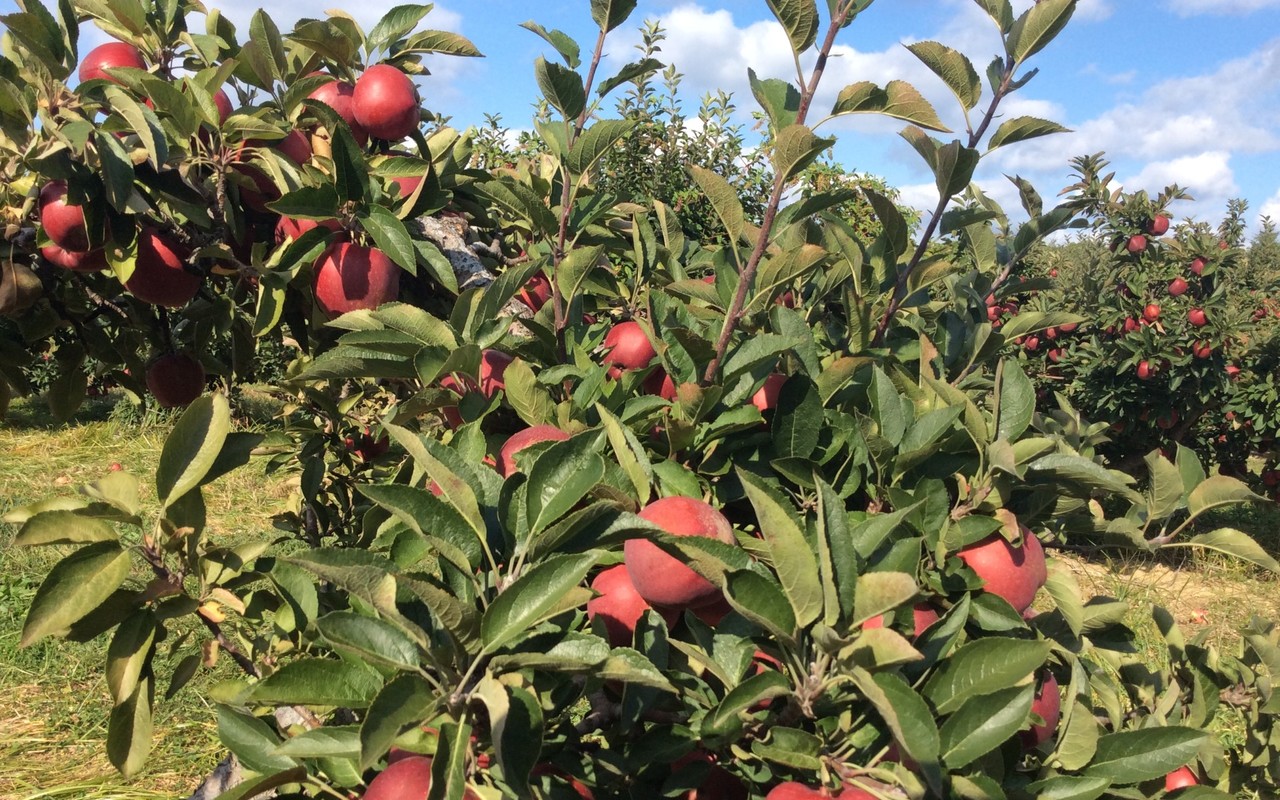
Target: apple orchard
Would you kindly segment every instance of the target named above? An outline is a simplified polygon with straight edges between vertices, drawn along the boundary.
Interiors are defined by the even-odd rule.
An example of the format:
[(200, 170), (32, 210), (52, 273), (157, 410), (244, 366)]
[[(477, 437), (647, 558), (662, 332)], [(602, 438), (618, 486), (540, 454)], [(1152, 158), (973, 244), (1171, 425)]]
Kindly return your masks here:
[[(957, 102), (939, 110), (906, 81), (845, 85), (830, 108), (814, 104), (832, 48), (882, 7), (867, 0), (768, 0), (796, 58), (795, 80), (749, 76), (765, 139), (753, 149), (729, 121), (727, 99), (708, 98), (697, 130), (663, 114), (654, 81), (679, 82), (649, 25), (641, 58), (606, 76), (601, 53), (637, 0), (582, 2), (600, 34), (593, 43), (525, 22), (549, 53), (532, 65), (541, 95), (532, 135), (452, 128), (430, 98), (424, 55), (481, 56), (465, 37), (430, 28), (430, 6), (395, 6), (368, 32), (339, 10), (284, 27), (260, 10), (242, 32), (215, 9), (183, 0), (24, 0), (0, 21), (0, 170), (5, 243), (0, 258), (0, 402), (37, 393), (65, 420), (93, 393), (176, 411), (154, 477), (112, 472), (80, 490), (8, 511), (15, 547), (52, 547), (60, 554), (26, 611), (23, 646), (52, 637), (104, 641), (110, 763), (145, 787), (155, 711), (221, 658), (240, 677), (204, 698), (228, 754), (204, 796), (415, 800), (523, 798), (1029, 799), (1274, 797), (1280, 768), (1280, 631), (1255, 618), (1228, 648), (1182, 632), (1165, 608), (1151, 608), (1161, 657), (1144, 662), (1126, 600), (1083, 595), (1061, 552), (1195, 547), (1280, 573), (1280, 565), (1244, 531), (1211, 525), (1214, 510), (1267, 500), (1277, 481), (1274, 310), (1243, 284), (1241, 226), (1171, 223), (1184, 190), (1127, 193), (1111, 186), (1102, 156), (1081, 156), (1056, 207), (1016, 176), (1022, 208), (1012, 217), (971, 181), (987, 153), (1065, 130), (1053, 121), (1005, 114), (1001, 103), (1035, 77), (1035, 58), (1071, 20), (1076, 0), (976, 1), (991, 18), (989, 52), (964, 54), (938, 41), (908, 46)], [(888, 188), (833, 167), (819, 123), (852, 113), (890, 116), (936, 177), (938, 203), (916, 221)], [(270, 530), (231, 542), (206, 530), (206, 485), (254, 461), (299, 487)], [(274, 404), (265, 434), (245, 427), (247, 391)], [(83, 27), (101, 29), (112, 41), (81, 53)], [(1220, 733), (1228, 715), (1245, 731), (1226, 743)]]

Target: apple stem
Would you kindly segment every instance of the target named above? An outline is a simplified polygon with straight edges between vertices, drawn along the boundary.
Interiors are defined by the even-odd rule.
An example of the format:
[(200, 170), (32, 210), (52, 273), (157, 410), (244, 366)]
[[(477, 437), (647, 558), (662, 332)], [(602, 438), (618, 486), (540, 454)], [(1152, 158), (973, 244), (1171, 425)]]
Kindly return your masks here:
[[(727, 312), (715, 347), (714, 354), (704, 373), (702, 383), (707, 386), (714, 382), (735, 330), (743, 315), (748, 293), (768, 245), (770, 235), (788, 182), (786, 173), (781, 171), (775, 175), (772, 189), (752, 252), (740, 275), (734, 298)], [(847, 0), (832, 16), (808, 83), (801, 95), (794, 124), (804, 125), (837, 35), (843, 27), (854, 4), (853, 0)]]

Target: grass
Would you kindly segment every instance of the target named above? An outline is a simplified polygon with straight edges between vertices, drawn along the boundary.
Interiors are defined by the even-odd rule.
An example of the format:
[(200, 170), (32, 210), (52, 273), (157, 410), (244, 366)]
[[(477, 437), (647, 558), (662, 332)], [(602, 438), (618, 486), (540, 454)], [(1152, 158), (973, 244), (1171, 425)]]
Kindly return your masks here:
[[(20, 650), (18, 642), (26, 611), (44, 575), (64, 553), (62, 548), (16, 549), (8, 546), (17, 530), (0, 523), (0, 799), (25, 800), (64, 798), (79, 800), (149, 800), (187, 796), (222, 756), (212, 707), (204, 698), (212, 684), (236, 676), (227, 658), (210, 670), (205, 669), (169, 702), (162, 699), (173, 667), (193, 647), (189, 645), (170, 660), (165, 642), (156, 657), (157, 686), (154, 749), (143, 772), (127, 782), (117, 774), (105, 756), (106, 728), (111, 702), (102, 673), (108, 637), (82, 644), (49, 639)], [(0, 426), (0, 514), (38, 498), (73, 494), (78, 486), (106, 475), (116, 463), (143, 483), (144, 519), (159, 509), (152, 486), (154, 472), (172, 416), (139, 417), (127, 402), (92, 401), (68, 425), (55, 425), (37, 402), (18, 401)], [(289, 490), (277, 478), (265, 478), (261, 467), (249, 466), (228, 475), (206, 488), (209, 537), (231, 543), (271, 534), (270, 516), (281, 508)], [(170, 634), (169, 641), (176, 639), (181, 627)]]

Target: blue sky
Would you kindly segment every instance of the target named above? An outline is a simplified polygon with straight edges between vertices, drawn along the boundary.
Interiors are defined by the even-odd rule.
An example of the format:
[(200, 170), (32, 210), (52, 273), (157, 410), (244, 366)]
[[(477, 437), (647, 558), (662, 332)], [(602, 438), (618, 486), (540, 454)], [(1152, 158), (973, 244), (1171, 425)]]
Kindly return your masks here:
[[(1082, 0), (1068, 29), (1032, 62), (1041, 73), (1002, 107), (1008, 116), (1027, 114), (1055, 119), (1075, 132), (1008, 147), (981, 168), (978, 183), (1013, 210), (1017, 195), (1003, 174), (1019, 174), (1033, 181), (1047, 200), (1069, 181), (1069, 157), (1105, 150), (1125, 188), (1157, 191), (1173, 181), (1187, 188), (1197, 200), (1175, 205), (1174, 216), (1218, 220), (1229, 197), (1247, 198), (1252, 219), (1265, 212), (1280, 222), (1280, 0)], [(487, 58), (433, 60), (433, 75), (422, 82), (427, 105), (460, 126), (482, 123), (485, 112), (498, 113), (511, 128), (526, 128), (537, 91), (531, 64), (539, 54), (554, 58), (549, 45), (517, 25), (529, 19), (573, 35), (587, 54), (595, 40), (586, 0), (449, 0), (437, 4), (423, 25), (461, 32), (474, 42)], [(788, 77), (795, 72), (764, 0), (640, 0), (633, 17), (610, 36), (602, 75), (633, 58), (642, 20), (660, 19), (668, 35), (660, 57), (684, 73), (681, 94), (691, 115), (703, 93), (721, 88), (732, 92), (745, 121), (754, 105), (745, 80), (748, 65), (763, 76)], [(934, 103), (945, 121), (958, 129), (961, 123), (952, 95), (901, 44), (934, 38), (967, 53), (981, 73), (999, 48), (994, 28), (972, 0), (879, 0), (842, 34), (817, 106), (828, 105), (841, 86), (859, 80), (909, 79)], [(933, 206), (932, 180), (914, 152), (896, 135), (902, 123), (862, 118), (823, 125), (822, 133), (841, 137), (836, 154), (847, 167), (881, 175), (916, 206)], [(307, 0), (279, 0), (268, 9), (284, 31), (299, 17), (319, 15), (328, 6)], [(366, 0), (346, 7), (368, 29), (393, 2)], [(208, 0), (247, 31), (247, 21), (258, 3)], [(0, 9), (11, 10), (14, 0), (0, 0)], [(1032, 0), (1013, 0), (1019, 11)], [(97, 37), (86, 29), (86, 44)]]

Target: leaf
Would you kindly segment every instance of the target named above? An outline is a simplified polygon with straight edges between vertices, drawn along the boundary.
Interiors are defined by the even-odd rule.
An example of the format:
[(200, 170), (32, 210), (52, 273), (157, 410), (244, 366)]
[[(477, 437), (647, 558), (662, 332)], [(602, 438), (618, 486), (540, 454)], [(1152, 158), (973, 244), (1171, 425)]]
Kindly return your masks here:
[(315, 620), (316, 631), (338, 651), (351, 654), (372, 665), (379, 665), (406, 671), (413, 671), (419, 668), (419, 654), (413, 642), (396, 627), (387, 622), (350, 611), (335, 611)]
[(794, 124), (798, 115), (801, 94), (790, 82), (773, 78), (760, 80), (753, 69), (749, 68), (748, 73), (749, 82), (753, 95), (768, 116), (774, 131), (780, 131)]
[(794, 642), (796, 637), (796, 617), (789, 598), (776, 581), (751, 570), (742, 569), (734, 571), (727, 571), (724, 576), (724, 589), (726, 598), (735, 610), (785, 642)]
[(389, 46), (411, 32), (432, 9), (432, 5), (406, 4), (392, 7), (377, 22), (366, 38), (366, 49), (372, 53)]
[(1026, 432), (1033, 418), (1035, 409), (1035, 387), (1016, 361), (1008, 360), (1002, 363), (1000, 372), (1001, 378), (999, 389), (999, 418), (997, 424), (997, 438), (1013, 442), (1020, 438)]
[(1029, 116), (1023, 116), (1007, 120), (999, 126), (988, 142), (988, 152), (1002, 146), (1057, 133), (1069, 132), (1071, 130), (1055, 122)]
[(534, 626), (550, 611), (556, 608), (562, 597), (572, 588), (581, 583), (590, 569), (598, 562), (598, 552), (591, 551), (579, 554), (554, 556), (532, 568), (503, 591), (485, 611), (481, 621), (481, 632), (484, 654), (491, 654)]
[(1106, 777), (1116, 784), (1125, 785), (1158, 778), (1190, 762), (1195, 758), (1200, 747), (1210, 735), (1207, 731), (1175, 726), (1116, 732), (1099, 737), (1095, 758), (1083, 774), (1089, 777)]
[(454, 32), (435, 30), (425, 30), (411, 36), (406, 42), (403, 50), (399, 50), (396, 55), (404, 53), (436, 53), (459, 57), (483, 57), (483, 55), (470, 40)]
[(822, 431), (823, 419), (822, 401), (813, 382), (803, 375), (794, 375), (784, 383), (779, 395), (771, 427), (771, 436), (774, 449), (779, 457), (808, 459), (818, 446)]
[(432, 715), (437, 701), (436, 693), (424, 679), (416, 674), (401, 674), (389, 681), (372, 701), (360, 727), (360, 766), (363, 771), (376, 764), (389, 749), (397, 737), (407, 730), (420, 724)]
[(858, 576), (856, 583), (853, 623), (857, 625), (874, 616), (888, 612), (908, 602), (919, 593), (919, 588), (913, 576), (902, 572), (870, 572)]
[(219, 741), (250, 769), (256, 772), (267, 773), (290, 768), (297, 762), (276, 752), (281, 743), (280, 738), (271, 726), (257, 716), (221, 704), (218, 708), (218, 720), (217, 724)]
[(946, 83), (966, 110), (974, 109), (982, 93), (981, 80), (969, 59), (960, 52), (935, 41), (922, 41), (906, 46), (909, 50)]
[(560, 263), (553, 276), (567, 302), (577, 296), (582, 286), (592, 271), (596, 269), (604, 253), (604, 248), (600, 245), (585, 247), (577, 247), (571, 250)]
[(1014, 19), (1012, 7), (1010, 0), (974, 0), (977, 4), (991, 16), (1002, 33), (1007, 33), (1014, 23)]
[(791, 689), (789, 679), (779, 671), (774, 669), (765, 669), (760, 673), (744, 680), (731, 690), (716, 707), (711, 710), (703, 720), (699, 729), (701, 737), (730, 735), (739, 723), (739, 715), (747, 711), (759, 702), (789, 694)]
[(375, 205), (369, 207), (367, 215), (358, 215), (362, 226), (373, 239), (375, 244), (397, 265), (412, 274), (416, 272), (416, 251), (406, 225), (390, 209)]
[(970, 642), (956, 650), (952, 657), (942, 662), (935, 673), (925, 685), (924, 692), (942, 714), (952, 713), (969, 697), (989, 694), (1008, 688), (1022, 681), (1043, 664), (1048, 656), (1051, 645), (1048, 641), (1028, 641), (999, 637), (991, 637)]
[(663, 69), (664, 65), (655, 59), (648, 58), (641, 61), (629, 63), (620, 68), (614, 75), (600, 82), (596, 90), (598, 97), (603, 97), (620, 85), (651, 75), (659, 70)]
[(927, 129), (943, 132), (951, 131), (942, 122), (932, 106), (911, 84), (895, 79), (882, 88), (871, 82), (865, 81), (852, 84), (841, 90), (830, 115), (835, 116), (853, 113), (876, 113), (903, 120)]
[(554, 29), (549, 31), (534, 21), (527, 21), (519, 26), (536, 34), (552, 45), (565, 61), (568, 68), (576, 70), (580, 65), (580, 45), (571, 37), (562, 31)]
[(118, 211), (125, 212), (133, 193), (133, 185), (135, 177), (134, 165), (118, 139), (110, 132), (100, 130), (95, 132), (94, 138), (97, 145), (104, 187), (108, 203)]
[(526, 485), (526, 512), (531, 534), (539, 534), (578, 504), (605, 475), (605, 461), (594, 451), (596, 436), (585, 435), (552, 444), (535, 460)]
[(1029, 718), (1034, 694), (1034, 685), (1013, 687), (985, 696), (974, 697), (964, 702), (957, 712), (949, 717), (940, 729), (941, 753), (943, 761), (949, 769), (960, 769), (994, 749), (1016, 733)]
[(1029, 463), (1029, 470), (1039, 474), (1035, 476), (1041, 480), (1057, 482), (1075, 482), (1091, 489), (1099, 489), (1129, 496), (1136, 494), (1129, 487), (1125, 476), (1107, 469), (1093, 461), (1081, 456), (1064, 453), (1052, 453)]
[(84, 544), (97, 542), (118, 541), (119, 535), (109, 522), (101, 519), (87, 517), (70, 510), (52, 510), (37, 514), (26, 521), (12, 542), (12, 546), (19, 547), (71, 544)]
[(1067, 24), (1076, 8), (1077, 0), (1039, 0), (1016, 20), (1009, 32), (1006, 41), (1007, 53), (1013, 58), (1015, 65), (1020, 64), (1049, 44)]
[(357, 662), (318, 658), (305, 658), (288, 663), (250, 688), (245, 698), (246, 702), (279, 704), (322, 705), (365, 709), (381, 689), (382, 683), (377, 673)]
[(230, 413), (227, 398), (220, 392), (199, 397), (188, 406), (165, 441), (156, 473), (156, 489), (162, 504), (166, 507), (199, 485), (218, 459), (230, 429)]
[(106, 748), (108, 757), (113, 766), (126, 778), (131, 778), (141, 770), (152, 748), (153, 721), (152, 717), (153, 697), (153, 680), (149, 677), (139, 681), (132, 694), (112, 709), (108, 722)]
[(497, 757), (505, 778), (514, 786), (526, 786), (541, 753), (544, 734), (543, 714), (537, 694), (519, 686), (505, 685), (489, 675), (481, 680), (476, 689), (476, 696), (485, 704)]
[(539, 88), (547, 102), (561, 113), (566, 120), (576, 120), (586, 108), (586, 95), (581, 76), (577, 73), (558, 64), (548, 62), (540, 56), (535, 60), (535, 74)]
[(816, 39), (820, 22), (815, 0), (767, 0), (770, 9), (786, 32), (793, 52), (798, 55), (811, 47)]
[(692, 164), (689, 169), (695, 182), (711, 204), (728, 234), (731, 242), (737, 242), (741, 237), (745, 224), (745, 213), (736, 191), (725, 179), (713, 171)]
[(1194, 517), (1209, 509), (1221, 506), (1254, 502), (1261, 502), (1265, 499), (1250, 490), (1247, 485), (1238, 479), (1223, 475), (1214, 475), (1203, 481), (1190, 492), (1187, 502), (1189, 513)]
[(331, 725), (306, 731), (288, 739), (275, 749), (276, 754), (293, 758), (328, 758), (351, 759), (358, 757), (360, 749), (358, 729), (354, 726), (344, 726)]
[(626, 21), (636, 6), (636, 0), (591, 0), (591, 12), (592, 18), (603, 33), (608, 33)]
[(33, 598), (22, 631), (20, 646), (26, 647), (47, 636), (64, 630), (97, 608), (122, 584), (129, 573), (131, 564), (130, 553), (113, 540), (88, 545), (65, 557), (51, 569)]
[[(1238, 530), (1229, 528), (1221, 528), (1211, 532), (1194, 536), (1184, 544), (1194, 547), (1200, 547), (1217, 551), (1240, 559), (1264, 568), (1276, 573), (1280, 573), (1280, 563), (1264, 549), (1248, 534)], [(1175, 543), (1177, 547), (1182, 543)]]
[(823, 590), (816, 557), (800, 526), (795, 520), (796, 512), (780, 503), (758, 478), (739, 468), (737, 473), (747, 497), (755, 510), (761, 534), (767, 546), (769, 559), (790, 604), (798, 625), (806, 627), (821, 615), (823, 607)]
[(585, 176), (600, 159), (614, 147), (638, 125), (637, 120), (601, 120), (587, 127), (573, 143), (565, 163), (573, 176)]
[(1064, 769), (1076, 771), (1085, 768), (1095, 755), (1099, 736), (1099, 726), (1091, 709), (1078, 701), (1074, 701), (1066, 721), (1060, 732), (1055, 754)]
[(157, 622), (154, 612), (144, 608), (136, 612), (118, 626), (108, 649), (105, 676), (108, 688), (116, 704), (120, 704), (132, 696), (139, 684), (151, 656), (151, 647), (156, 635)]
[(940, 779), (936, 765), (940, 748), (940, 738), (933, 714), (923, 698), (899, 675), (885, 672), (871, 675), (860, 667), (854, 669), (853, 679), (884, 720), (901, 749), (924, 768), (926, 778), (940, 795)]
[(1149, 476), (1148, 515), (1150, 519), (1161, 519), (1172, 514), (1182, 506), (1184, 495), (1182, 477), (1177, 467), (1161, 454), (1158, 449), (1144, 456)]
[(783, 175), (785, 180), (791, 179), (810, 165), (826, 150), (835, 144), (836, 139), (817, 137), (806, 125), (792, 124), (780, 130), (777, 136), (772, 156), (775, 172)]

